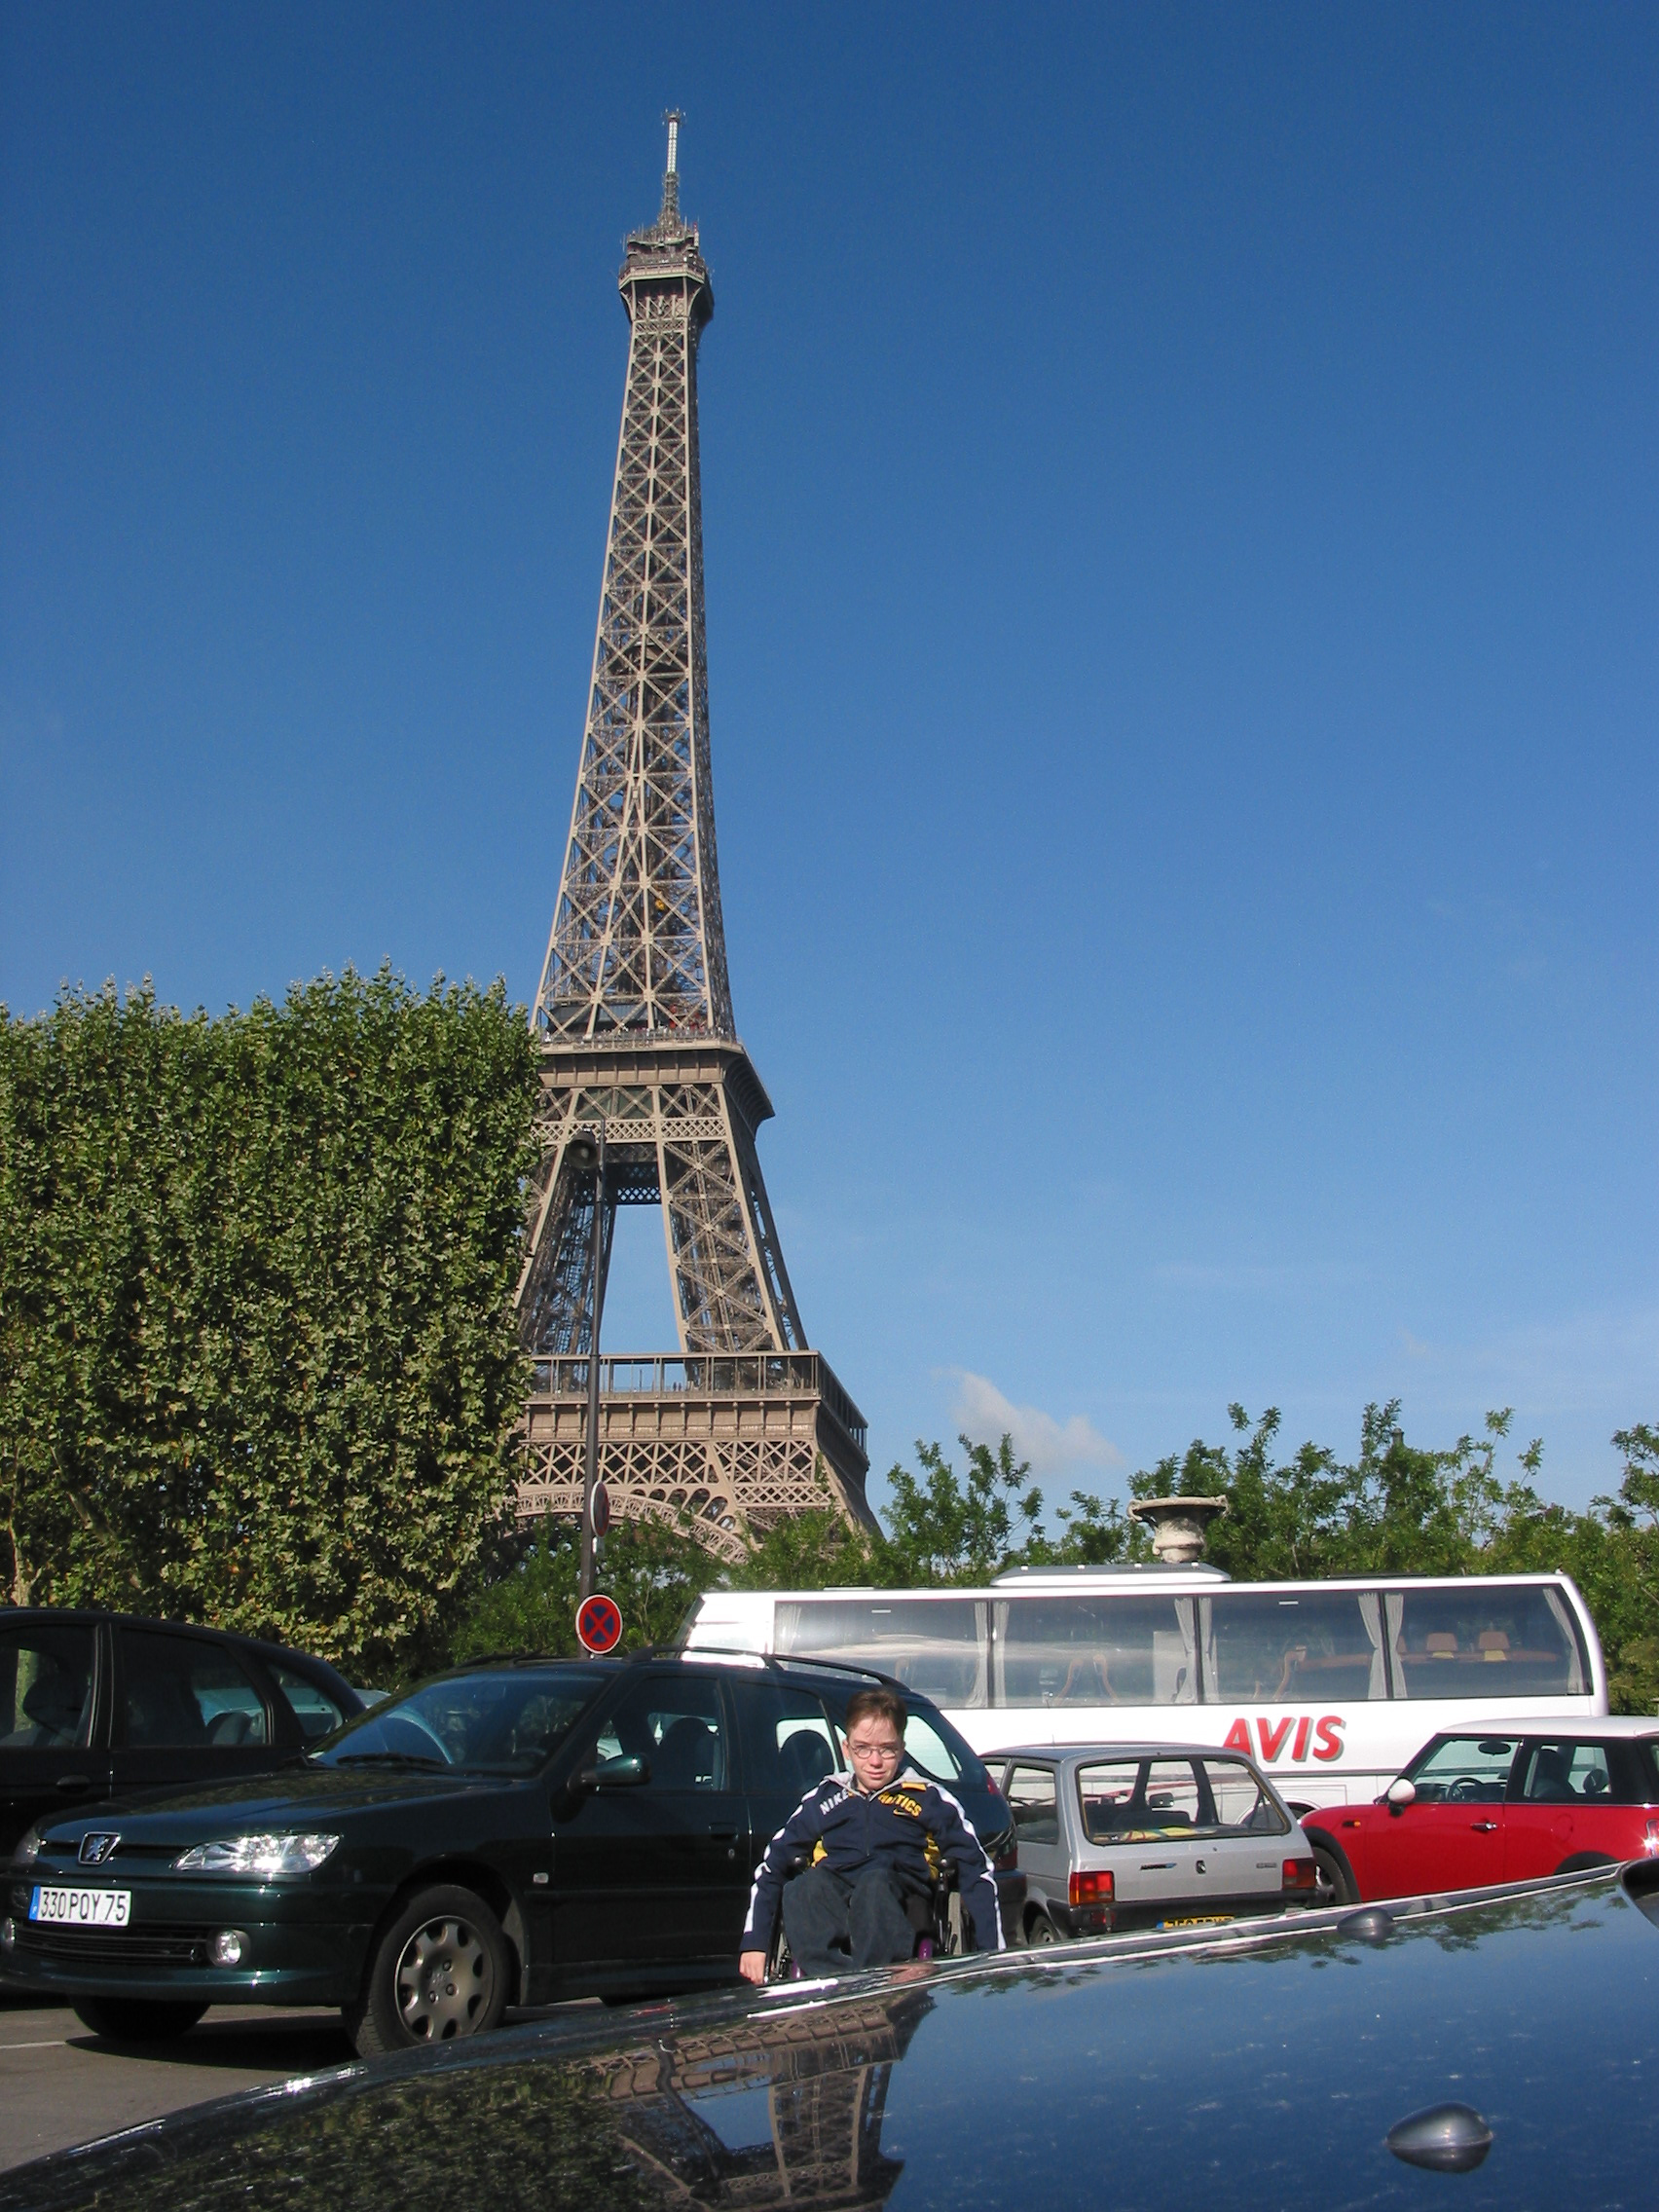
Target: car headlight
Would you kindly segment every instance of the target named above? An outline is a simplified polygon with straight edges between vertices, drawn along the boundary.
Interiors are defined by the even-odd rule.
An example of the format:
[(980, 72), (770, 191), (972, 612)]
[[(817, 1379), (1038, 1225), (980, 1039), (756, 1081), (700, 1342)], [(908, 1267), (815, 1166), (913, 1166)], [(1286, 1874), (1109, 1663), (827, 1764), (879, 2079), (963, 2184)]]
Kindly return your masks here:
[(334, 1852), (342, 1838), (335, 1834), (309, 1833), (301, 1834), (245, 1834), (193, 1846), (174, 1861), (175, 1870), (218, 1872), (265, 1877), (314, 1871)]
[(42, 1847), (42, 1837), (38, 1826), (30, 1826), (14, 1849), (14, 1861), (34, 1861), (39, 1857)]

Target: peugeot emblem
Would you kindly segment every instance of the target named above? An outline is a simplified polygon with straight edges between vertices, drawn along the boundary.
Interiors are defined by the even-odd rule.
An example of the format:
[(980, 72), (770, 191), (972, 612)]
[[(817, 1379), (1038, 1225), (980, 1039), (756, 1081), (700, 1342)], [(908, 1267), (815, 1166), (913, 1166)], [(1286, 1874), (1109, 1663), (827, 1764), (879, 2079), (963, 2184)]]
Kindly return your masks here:
[(114, 1852), (120, 1840), (119, 1834), (106, 1832), (88, 1832), (81, 1840), (78, 1857), (81, 1863), (91, 1865), (101, 1865)]

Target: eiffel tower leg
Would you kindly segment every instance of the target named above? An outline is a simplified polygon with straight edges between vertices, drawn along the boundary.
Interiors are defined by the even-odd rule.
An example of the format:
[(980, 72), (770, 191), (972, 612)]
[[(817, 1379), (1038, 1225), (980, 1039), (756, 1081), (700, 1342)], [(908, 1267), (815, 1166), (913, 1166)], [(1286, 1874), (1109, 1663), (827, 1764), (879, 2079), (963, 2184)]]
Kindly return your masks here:
[[(592, 1343), (593, 1284), (593, 1176), (571, 1170), (565, 1161), (569, 1130), (558, 1138), (546, 1171), (544, 1198), (538, 1208), (532, 1250), (524, 1270), (520, 1287), (521, 1340), (531, 1349), (562, 1354), (586, 1352)], [(608, 1275), (614, 1232), (615, 1204), (608, 1197), (603, 1201), (601, 1289)]]
[(669, 1266), (676, 1290), (682, 1347), (689, 1353), (795, 1348), (804, 1341), (793, 1299), (766, 1269), (758, 1222), (752, 1195), (759, 1180), (758, 1163), (722, 1089), (706, 1102), (719, 1125), (719, 1135), (685, 1135), (666, 1124), (658, 1152)]
[(742, 1180), (748, 1199), (752, 1238), (772, 1310), (774, 1323), (784, 1343), (792, 1348), (806, 1344), (752, 1134), (739, 1128), (736, 1133)]

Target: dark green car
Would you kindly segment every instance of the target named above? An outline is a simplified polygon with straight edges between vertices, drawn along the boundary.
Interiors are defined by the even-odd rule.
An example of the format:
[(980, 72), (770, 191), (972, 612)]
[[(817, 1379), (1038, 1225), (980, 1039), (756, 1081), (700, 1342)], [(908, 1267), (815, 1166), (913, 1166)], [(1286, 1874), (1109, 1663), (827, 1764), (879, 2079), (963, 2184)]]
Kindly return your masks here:
[[(871, 1675), (806, 1662), (665, 1655), (626, 1663), (529, 1661), (461, 1669), (378, 1707), (274, 1774), (46, 1822), (21, 1838), (7, 1874), (8, 1911), (0, 1921), (0, 1981), (63, 1993), (93, 2031), (127, 2039), (182, 2034), (210, 2004), (338, 2005), (363, 2054), (449, 2041), (497, 2024), (505, 2008), (575, 1996), (635, 1997), (733, 1979), (754, 1862), (810, 1785), (841, 1763), (837, 1733), (847, 1698)], [(1006, 1925), (1018, 1926), (1008, 1814), (976, 1754), (936, 1710), (910, 1696), (910, 1760), (952, 1790), (1005, 1870)]]

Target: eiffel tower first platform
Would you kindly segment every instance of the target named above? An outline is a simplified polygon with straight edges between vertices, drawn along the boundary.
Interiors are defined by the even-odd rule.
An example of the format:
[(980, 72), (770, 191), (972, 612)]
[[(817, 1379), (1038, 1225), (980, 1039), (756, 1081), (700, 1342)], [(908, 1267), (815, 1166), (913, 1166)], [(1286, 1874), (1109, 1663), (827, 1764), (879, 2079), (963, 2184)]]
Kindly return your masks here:
[[(706, 1546), (732, 1561), (783, 1517), (830, 1501), (850, 1520), (868, 1527), (865, 1419), (821, 1354), (808, 1347), (758, 1162), (755, 1135), (774, 1109), (734, 1029), (721, 916), (710, 769), (696, 389), (696, 350), (714, 300), (696, 231), (678, 210), (678, 117), (671, 117), (661, 213), (654, 227), (630, 236), (618, 283), (632, 331), (588, 712), (557, 904), (534, 1014), (541, 1051), (540, 1163), (530, 1213), (530, 1250), (517, 1294), (522, 1340), (534, 1362), (517, 1513), (581, 1518), (590, 1352), (601, 1317), (599, 1472), (616, 1516), (688, 1521)], [(680, 1338), (677, 1351), (615, 1356), (603, 1352), (604, 1288), (617, 1205), (659, 1205)]]

